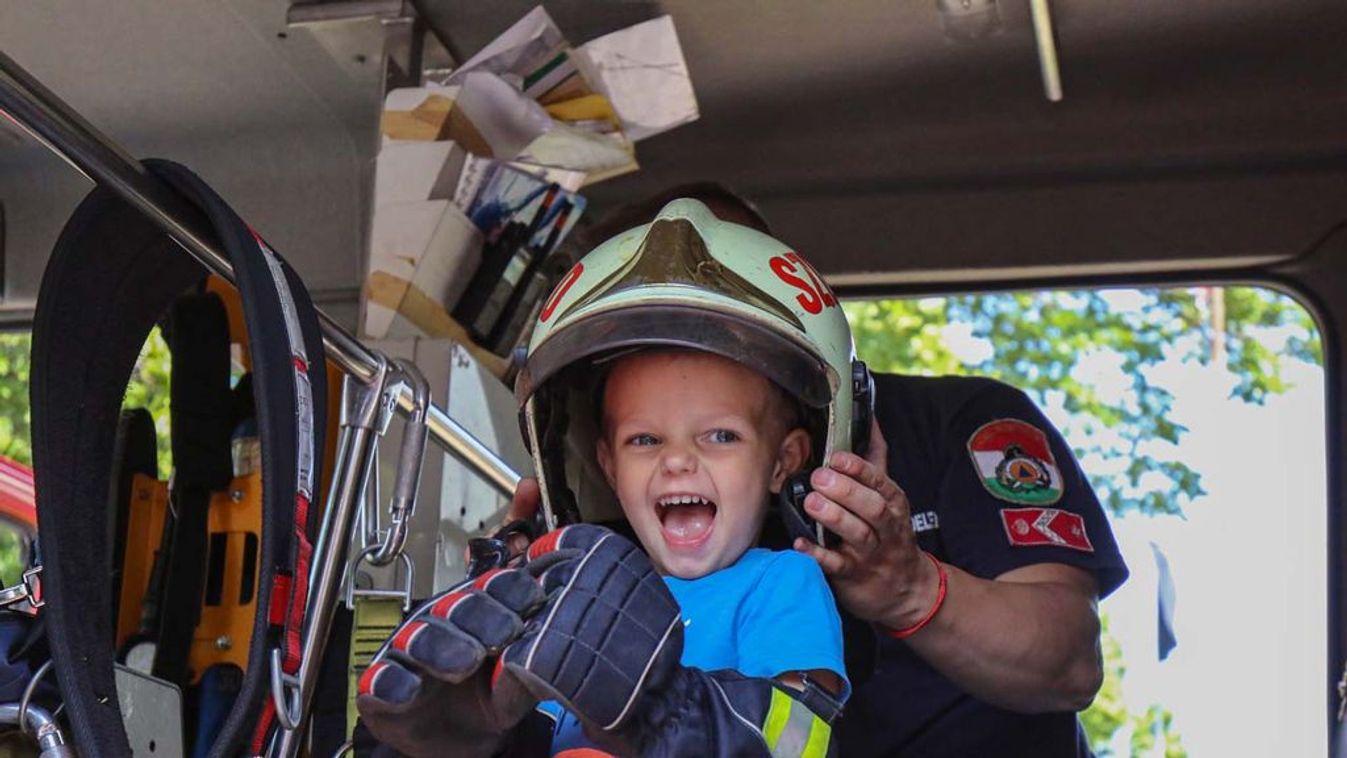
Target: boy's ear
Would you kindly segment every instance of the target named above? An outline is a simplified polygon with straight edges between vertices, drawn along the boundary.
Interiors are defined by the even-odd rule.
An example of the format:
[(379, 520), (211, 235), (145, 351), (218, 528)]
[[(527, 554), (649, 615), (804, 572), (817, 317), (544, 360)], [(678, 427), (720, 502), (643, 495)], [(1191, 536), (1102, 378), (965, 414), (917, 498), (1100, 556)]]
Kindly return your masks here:
[(774, 494), (779, 493), (786, 478), (800, 470), (808, 459), (811, 451), (811, 441), (808, 433), (804, 428), (798, 427), (788, 432), (780, 443), (769, 489)]
[(614, 474), (613, 473), (613, 460), (612, 451), (606, 438), (600, 436), (596, 442), (596, 456), (608, 484), (611, 489), (616, 490)]

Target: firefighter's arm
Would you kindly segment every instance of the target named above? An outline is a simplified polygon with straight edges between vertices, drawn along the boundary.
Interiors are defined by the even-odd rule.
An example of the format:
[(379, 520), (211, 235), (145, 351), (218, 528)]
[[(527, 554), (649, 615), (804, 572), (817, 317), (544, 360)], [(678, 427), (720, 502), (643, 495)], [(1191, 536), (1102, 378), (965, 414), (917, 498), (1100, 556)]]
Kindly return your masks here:
[[(924, 625), (905, 640), (922, 658), (973, 696), (1003, 708), (1023, 712), (1078, 710), (1088, 706), (1102, 681), (1096, 580), (1085, 570), (1061, 564), (1043, 563), (1012, 570), (992, 580), (981, 579), (948, 564), (937, 564), (918, 548), (906, 495), (879, 465), (849, 453), (837, 453), (830, 468), (816, 470), (811, 480), (815, 490), (804, 503), (809, 514), (844, 539), (836, 551), (801, 541), (795, 546), (818, 560), (840, 600), (853, 614), (890, 630), (909, 630), (926, 620)], [(869, 457), (874, 461), (884, 461), (885, 447), (875, 428)], [(935, 614), (927, 617), (944, 594)]]
[(590, 739), (618, 755), (665, 756), (700, 755), (757, 756), (824, 756), (831, 753), (831, 720), (840, 708), (830, 695), (804, 676), (799, 690), (770, 679), (746, 677), (732, 671), (709, 672), (681, 665), (683, 623), (674, 599), (643, 553), (626, 539), (599, 527), (577, 524), (537, 540), (529, 549), (530, 566), (551, 565), (539, 574), (549, 600), (521, 638), (504, 652), (505, 670), (541, 698), (558, 700), (581, 720)]

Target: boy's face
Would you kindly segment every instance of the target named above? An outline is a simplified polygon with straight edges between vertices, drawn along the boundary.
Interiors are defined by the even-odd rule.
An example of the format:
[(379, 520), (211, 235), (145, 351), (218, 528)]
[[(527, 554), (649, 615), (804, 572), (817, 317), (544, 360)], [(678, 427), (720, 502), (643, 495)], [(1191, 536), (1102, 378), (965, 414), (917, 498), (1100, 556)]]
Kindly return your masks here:
[(641, 352), (620, 359), (611, 370), (603, 397), (603, 432), (597, 446), (598, 459), (631, 524), (659, 572), (691, 580), (730, 565), (756, 542), (771, 493), (778, 492), (785, 478), (801, 466), (809, 455), (809, 437), (803, 429), (787, 429), (786, 411), (778, 393), (763, 376), (737, 363), (706, 352)]

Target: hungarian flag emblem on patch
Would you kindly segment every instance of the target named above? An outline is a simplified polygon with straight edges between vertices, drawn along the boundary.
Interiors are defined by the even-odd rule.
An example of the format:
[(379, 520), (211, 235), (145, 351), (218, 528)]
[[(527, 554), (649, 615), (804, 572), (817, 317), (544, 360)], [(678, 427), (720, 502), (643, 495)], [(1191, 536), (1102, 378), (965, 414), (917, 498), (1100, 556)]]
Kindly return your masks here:
[(1093, 552), (1093, 547), (1086, 532), (1083, 517), (1078, 514), (1051, 508), (1022, 508), (1018, 509), (1001, 509), (1001, 516), (1010, 544), (1018, 546), (1055, 546), (1071, 548), (1085, 552)]
[(1013, 503), (1045, 505), (1057, 502), (1063, 494), (1062, 478), (1043, 431), (1021, 420), (1003, 419), (984, 424), (969, 439), (968, 448), (975, 467), (986, 489), (995, 497)]

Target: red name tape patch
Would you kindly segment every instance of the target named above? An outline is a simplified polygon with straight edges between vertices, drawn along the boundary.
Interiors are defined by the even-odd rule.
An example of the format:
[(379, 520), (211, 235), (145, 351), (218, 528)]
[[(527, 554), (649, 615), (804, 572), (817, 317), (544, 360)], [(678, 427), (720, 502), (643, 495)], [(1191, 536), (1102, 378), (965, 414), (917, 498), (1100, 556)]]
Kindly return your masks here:
[(1094, 551), (1085, 529), (1084, 519), (1081, 515), (1053, 508), (1001, 509), (1001, 517), (1009, 542), (1016, 546), (1059, 546), (1087, 552)]

